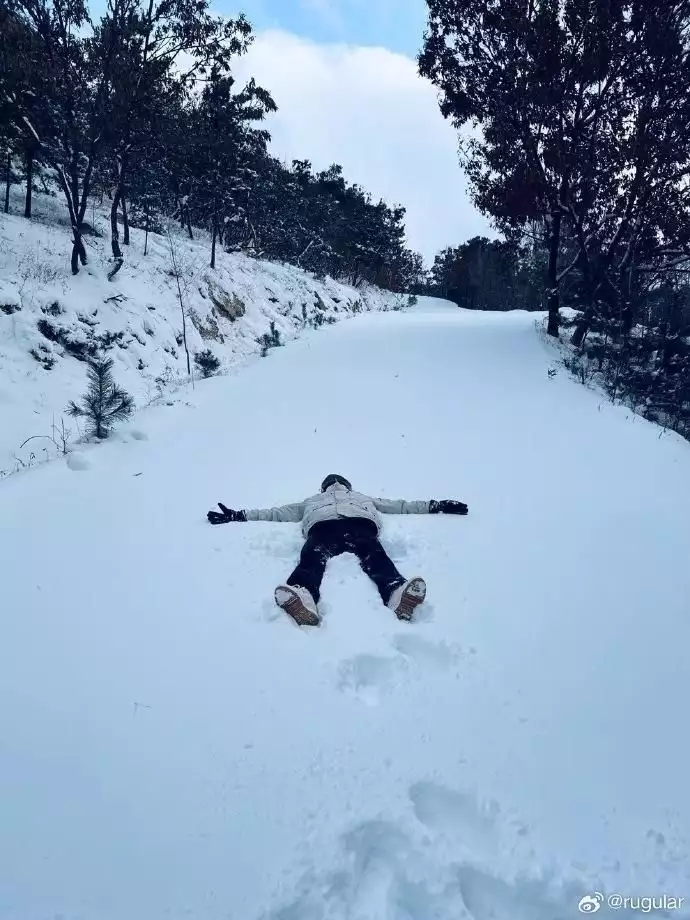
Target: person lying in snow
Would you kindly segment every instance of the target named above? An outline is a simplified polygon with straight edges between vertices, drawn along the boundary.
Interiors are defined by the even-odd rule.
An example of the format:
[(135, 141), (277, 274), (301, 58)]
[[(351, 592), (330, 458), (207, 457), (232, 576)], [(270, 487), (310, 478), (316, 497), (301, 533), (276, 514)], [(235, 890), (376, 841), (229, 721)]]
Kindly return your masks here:
[(381, 522), (378, 512), (389, 514), (430, 514), (441, 513), (467, 515), (467, 504), (451, 500), (410, 501), (373, 498), (354, 491), (349, 481), (339, 474), (329, 474), (322, 483), (320, 493), (297, 503), (273, 508), (235, 511), (219, 503), (221, 512), (209, 511), (207, 517), (211, 524), (253, 520), (289, 522), (301, 522), (306, 541), (302, 549), (299, 564), (284, 584), (275, 589), (275, 601), (300, 625), (319, 625), (320, 619), (317, 606), (320, 596), (320, 587), (328, 559), (346, 552), (355, 553), (365, 573), (374, 581), (383, 601), (400, 619), (410, 620), (417, 605), (423, 603), (426, 593), (425, 581), (419, 577), (406, 580), (399, 572), (378, 540)]

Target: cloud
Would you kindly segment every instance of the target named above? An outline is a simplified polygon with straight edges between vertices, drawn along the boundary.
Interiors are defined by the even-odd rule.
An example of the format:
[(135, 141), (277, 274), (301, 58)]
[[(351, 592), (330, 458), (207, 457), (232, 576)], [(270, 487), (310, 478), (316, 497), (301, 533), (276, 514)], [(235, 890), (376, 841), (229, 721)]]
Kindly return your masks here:
[(416, 61), (383, 48), (318, 43), (278, 30), (259, 33), (250, 51), (235, 66), (237, 79), (253, 76), (272, 93), (280, 110), (266, 122), (273, 138), (273, 153), (289, 162), (294, 158), (309, 159), (317, 170), (336, 162), (342, 164), (346, 177), (390, 204), (402, 204), (407, 210), (408, 244), (431, 261), (435, 253), (446, 245), (456, 245), (475, 234), (495, 235), (469, 200), (465, 178), (458, 164), (456, 133), (439, 112), (435, 88), (417, 74)]

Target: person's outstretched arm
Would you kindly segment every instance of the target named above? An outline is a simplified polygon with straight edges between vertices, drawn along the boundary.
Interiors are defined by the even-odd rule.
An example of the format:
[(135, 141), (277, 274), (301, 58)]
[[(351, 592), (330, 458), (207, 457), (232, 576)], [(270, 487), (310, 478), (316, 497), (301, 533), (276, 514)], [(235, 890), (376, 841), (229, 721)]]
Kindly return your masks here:
[(218, 524), (230, 522), (257, 520), (258, 521), (291, 522), (297, 523), (301, 521), (304, 513), (305, 503), (301, 502), (265, 509), (253, 509), (235, 510), (228, 508), (223, 504), (219, 503), (221, 512), (209, 511), (207, 517), (211, 524)]
[(414, 501), (373, 498), (375, 506), (379, 512), (390, 514), (437, 514), (437, 513), (466, 515), (469, 507), (464, 503), (453, 500), (442, 500)]

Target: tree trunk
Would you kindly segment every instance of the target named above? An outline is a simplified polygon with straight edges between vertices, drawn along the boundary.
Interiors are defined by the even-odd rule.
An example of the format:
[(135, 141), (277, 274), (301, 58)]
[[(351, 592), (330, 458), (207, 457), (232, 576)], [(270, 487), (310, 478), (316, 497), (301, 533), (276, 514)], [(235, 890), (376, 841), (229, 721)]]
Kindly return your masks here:
[(580, 319), (578, 320), (571, 338), (571, 344), (576, 347), (580, 347), (582, 344), (587, 333), (588, 332), (591, 320), (591, 308), (587, 308)]
[(192, 240), (194, 239), (192, 230), (190, 213), (188, 208), (186, 208), (186, 223), (189, 239)]
[(552, 336), (558, 338), (559, 334), (559, 300), (558, 277), (558, 260), (560, 244), (561, 216), (560, 209), (554, 209), (551, 214), (549, 233), (549, 248), (547, 302), (548, 319), (547, 328), (547, 333)]
[(26, 164), (26, 187), (25, 208), (24, 217), (30, 219), (32, 214), (32, 188), (33, 178), (34, 156), (34, 152), (32, 147), (28, 147), (25, 154)]
[(215, 270), (216, 243), (218, 226), (215, 212), (214, 212), (212, 221), (213, 225), (212, 234), (212, 245), (210, 267)]
[(624, 337), (629, 335), (632, 330), (634, 323), (634, 316), (635, 312), (634, 307), (634, 269), (635, 265), (634, 258), (634, 249), (633, 254), (627, 270), (627, 286), (625, 277), (626, 269), (621, 270), (619, 278), (619, 285), (621, 300), (621, 332)]
[(83, 265), (87, 265), (86, 251), (83, 242), (81, 229), (73, 225), (73, 246), (71, 258), (71, 268), (73, 276), (79, 274), (79, 262)]
[(9, 214), (10, 185), (11, 175), (11, 155), (8, 150), (6, 164), (6, 186), (5, 191), (4, 212)]
[(147, 254), (148, 239), (149, 229), (149, 203), (147, 198), (145, 201), (145, 239), (144, 256), (148, 255)]
[(130, 245), (130, 233), (125, 194), (124, 189), (121, 195), (121, 205), (123, 221), (123, 245)]
[[(52, 163), (57, 175), (58, 182), (64, 193), (70, 217), (70, 221), (73, 234), (73, 244), (71, 256), (71, 270), (74, 275), (78, 274), (80, 264), (87, 265), (87, 256), (82, 237), (83, 219), (87, 201), (86, 193), (83, 198), (79, 208), (78, 201), (74, 196), (74, 189), (78, 190), (78, 179), (75, 178), (73, 169), (69, 182), (64, 169)], [(88, 175), (84, 181), (88, 181)]]
[(120, 201), (121, 192), (118, 186), (114, 194), (111, 206), (110, 220), (111, 224), (111, 245), (113, 258), (116, 260), (122, 260), (123, 258), (119, 242), (119, 235), (117, 217)]

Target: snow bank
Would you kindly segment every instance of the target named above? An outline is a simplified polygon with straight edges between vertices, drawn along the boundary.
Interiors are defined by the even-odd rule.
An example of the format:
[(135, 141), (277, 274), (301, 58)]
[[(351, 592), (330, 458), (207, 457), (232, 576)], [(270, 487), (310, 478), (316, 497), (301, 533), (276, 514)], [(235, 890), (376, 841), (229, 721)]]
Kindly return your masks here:
[[(69, 270), (70, 238), (59, 199), (37, 195), (34, 220), (0, 214), (0, 476), (59, 453), (54, 443), (63, 420), (77, 437), (75, 422), (61, 418), (68, 401), (83, 394), (86, 378), (84, 359), (92, 348), (104, 349), (115, 360), (115, 380), (133, 395), (138, 406), (154, 403), (187, 377), (186, 358), (182, 340), (182, 318), (168, 239), (149, 234), (148, 255), (144, 257), (144, 232), (133, 228), (124, 266), (110, 283), (106, 277), (112, 266), (105, 213), (95, 209), (88, 217), (99, 236), (86, 237), (90, 264), (74, 279)], [(172, 231), (185, 310), (189, 351), (193, 354), (209, 348), (221, 362), (221, 373), (231, 372), (262, 351), (258, 340), (274, 326), (283, 343), (297, 337), (306, 325), (328, 324), (362, 311), (399, 309), (408, 299), (369, 287), (354, 289), (328, 279), (321, 281), (292, 266), (263, 262), (218, 251), (216, 270), (209, 269), (210, 244), (204, 232), (192, 242), (175, 226)], [(19, 210), (19, 189), (15, 189), (14, 209)], [(26, 438), (40, 436), (21, 447)]]

